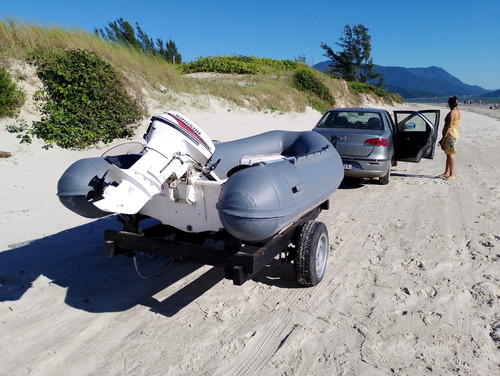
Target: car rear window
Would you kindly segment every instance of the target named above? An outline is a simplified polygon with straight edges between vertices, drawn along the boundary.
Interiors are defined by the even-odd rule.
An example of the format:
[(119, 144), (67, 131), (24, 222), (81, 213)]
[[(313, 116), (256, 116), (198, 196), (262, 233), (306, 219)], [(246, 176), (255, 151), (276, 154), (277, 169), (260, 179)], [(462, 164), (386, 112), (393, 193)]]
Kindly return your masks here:
[(380, 115), (377, 113), (344, 111), (346, 112), (332, 111), (331, 112), (327, 112), (319, 122), (317, 127), (322, 128), (333, 128), (356, 129), (363, 129), (382, 130), (383, 127)]

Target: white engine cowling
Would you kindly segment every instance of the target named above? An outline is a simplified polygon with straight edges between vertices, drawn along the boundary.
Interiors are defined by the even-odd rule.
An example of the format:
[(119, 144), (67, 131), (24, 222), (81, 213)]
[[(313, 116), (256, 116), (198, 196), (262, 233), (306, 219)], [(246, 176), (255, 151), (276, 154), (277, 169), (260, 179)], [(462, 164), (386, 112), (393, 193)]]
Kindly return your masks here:
[(203, 168), (214, 152), (215, 146), (208, 136), (193, 122), (178, 112), (170, 111), (153, 118), (145, 138), (147, 142), (145, 154), (133, 165), (128, 169), (121, 169), (111, 164), (106, 180), (112, 180), (118, 184), (105, 187), (102, 199), (93, 204), (103, 211), (127, 214), (136, 214), (155, 195), (162, 192), (164, 183), (170, 178), (179, 179), (191, 168)]

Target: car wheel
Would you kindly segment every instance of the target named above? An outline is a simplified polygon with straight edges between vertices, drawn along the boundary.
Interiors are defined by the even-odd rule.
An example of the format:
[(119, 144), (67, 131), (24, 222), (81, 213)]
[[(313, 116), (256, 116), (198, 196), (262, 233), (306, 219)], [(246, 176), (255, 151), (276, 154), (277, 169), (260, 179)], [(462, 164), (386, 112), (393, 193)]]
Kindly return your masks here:
[(329, 250), (329, 240), (327, 228), (323, 222), (312, 221), (308, 221), (300, 228), (299, 238), (297, 246), (297, 252), (295, 260), (295, 268), (298, 282), (304, 286), (315, 286), (322, 280), (325, 273), (327, 262), (327, 258)]
[(391, 169), (390, 166), (386, 174), (386, 175), (383, 176), (379, 178), (379, 184), (381, 185), (385, 185), (389, 184), (390, 180), (390, 175)]

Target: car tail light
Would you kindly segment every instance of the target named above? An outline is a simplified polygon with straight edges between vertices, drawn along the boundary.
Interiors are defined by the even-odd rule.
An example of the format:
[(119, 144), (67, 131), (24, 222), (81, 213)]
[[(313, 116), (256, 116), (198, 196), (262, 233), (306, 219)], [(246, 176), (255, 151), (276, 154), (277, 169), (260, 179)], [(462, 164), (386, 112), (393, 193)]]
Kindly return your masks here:
[(365, 140), (364, 145), (365, 146), (380, 146), (384, 147), (388, 146), (388, 140), (384, 138), (380, 137), (376, 138), (374, 138)]

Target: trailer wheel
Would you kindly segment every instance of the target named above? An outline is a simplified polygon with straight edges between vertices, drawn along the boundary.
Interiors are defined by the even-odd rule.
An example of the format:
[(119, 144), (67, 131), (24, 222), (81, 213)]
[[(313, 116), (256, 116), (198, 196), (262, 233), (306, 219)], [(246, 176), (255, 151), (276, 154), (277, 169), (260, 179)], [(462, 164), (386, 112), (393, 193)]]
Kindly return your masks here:
[(321, 282), (325, 273), (329, 248), (329, 240), (327, 228), (324, 223), (310, 220), (305, 223), (300, 229), (299, 238), (297, 246), (297, 252), (295, 260), (295, 266), (298, 282), (304, 286), (314, 286)]

